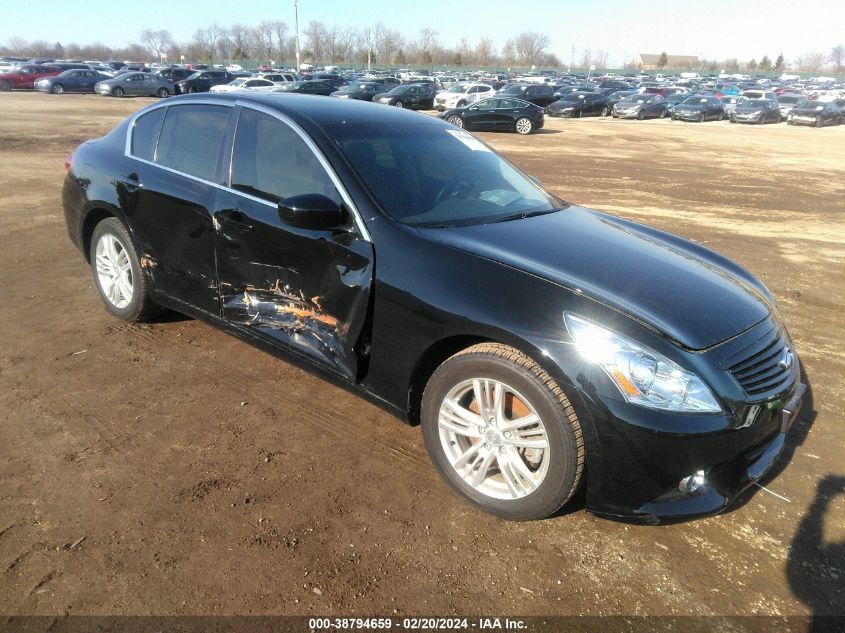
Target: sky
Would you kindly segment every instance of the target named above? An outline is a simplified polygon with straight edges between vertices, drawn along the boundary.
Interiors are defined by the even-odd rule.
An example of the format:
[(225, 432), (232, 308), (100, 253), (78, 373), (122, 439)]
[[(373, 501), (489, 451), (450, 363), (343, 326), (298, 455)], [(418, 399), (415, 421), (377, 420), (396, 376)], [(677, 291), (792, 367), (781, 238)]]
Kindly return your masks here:
[[(569, 62), (574, 45), (576, 64), (584, 48), (609, 52), (611, 65), (621, 65), (639, 53), (660, 53), (698, 55), (719, 60), (735, 57), (742, 61), (767, 55), (773, 60), (781, 51), (788, 60), (814, 51), (828, 53), (835, 44), (845, 44), (845, 3), (840, 0), (677, 0), (670, 2), (623, 0), (556, 0), (489, 0), (479, 1), (429, 0), (422, 2), (395, 0), (368, 0), (359, 3), (346, 0), (299, 0), (300, 31), (311, 20), (320, 20), (330, 25), (363, 27), (380, 21), (408, 36), (416, 36), (422, 27), (431, 26), (445, 45), (454, 45), (465, 35), (472, 43), (485, 35), (493, 39), (498, 51), (510, 36), (529, 29), (550, 35), (551, 49), (565, 63)], [(136, 41), (143, 28), (168, 29), (177, 41), (188, 40), (196, 29), (216, 21), (222, 26), (239, 22), (250, 26), (266, 19), (281, 19), (293, 26), (294, 17), (293, 0), (205, 0), (196, 3), (183, 0), (148, 0), (136, 5), (104, 0), (40, 0), (35, 20), (31, 4), (17, 0), (0, 0), (0, 43), (16, 35), (24, 39), (84, 43), (100, 41), (113, 47)]]

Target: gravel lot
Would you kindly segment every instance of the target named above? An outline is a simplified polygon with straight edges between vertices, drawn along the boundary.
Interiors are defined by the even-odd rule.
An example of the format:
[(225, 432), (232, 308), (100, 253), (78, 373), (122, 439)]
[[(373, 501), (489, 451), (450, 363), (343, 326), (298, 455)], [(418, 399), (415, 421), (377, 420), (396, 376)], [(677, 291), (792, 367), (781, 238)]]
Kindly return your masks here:
[(758, 275), (774, 292), (799, 350), (812, 391), (785, 456), (765, 485), (771, 492), (753, 488), (732, 511), (714, 518), (664, 527), (635, 526), (594, 518), (577, 505), (551, 520), (517, 525), (478, 513), (451, 493), (429, 465), (419, 433), (369, 403), (197, 321), (175, 315), (150, 325), (128, 325), (111, 318), (101, 306), (85, 263), (66, 236), (60, 198), (65, 158), (81, 141), (100, 135), (150, 100), (12, 93), (0, 96), (0, 588), (0, 613), (7, 614), (582, 614), (650, 614), (792, 615), (845, 613), (845, 352), (842, 347), (845, 319), (845, 126), (824, 129), (601, 119), (552, 120), (536, 135), (478, 134), (560, 197), (679, 233), (734, 258)]

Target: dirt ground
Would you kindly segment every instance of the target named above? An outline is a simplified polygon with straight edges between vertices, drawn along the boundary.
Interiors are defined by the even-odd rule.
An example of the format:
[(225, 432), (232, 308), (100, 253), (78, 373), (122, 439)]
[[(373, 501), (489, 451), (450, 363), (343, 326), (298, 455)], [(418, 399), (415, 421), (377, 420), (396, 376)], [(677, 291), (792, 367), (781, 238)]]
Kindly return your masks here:
[(516, 524), (481, 514), (453, 495), (428, 463), (419, 432), (367, 402), (198, 321), (174, 316), (150, 325), (127, 325), (109, 316), (100, 304), (88, 268), (66, 236), (60, 199), (65, 157), (83, 140), (100, 135), (150, 100), (12, 93), (0, 95), (0, 610), (1, 614), (586, 614), (799, 615), (845, 613), (845, 351), (842, 346), (845, 317), (845, 126), (824, 129), (601, 119), (553, 120), (537, 135), (479, 134), (560, 197), (679, 233), (737, 260), (759, 276), (776, 295), (805, 367), (813, 395), (793, 431), (789, 451), (763, 489), (753, 488), (731, 512), (713, 518), (663, 527), (634, 526), (596, 518), (578, 508), (546, 521)]

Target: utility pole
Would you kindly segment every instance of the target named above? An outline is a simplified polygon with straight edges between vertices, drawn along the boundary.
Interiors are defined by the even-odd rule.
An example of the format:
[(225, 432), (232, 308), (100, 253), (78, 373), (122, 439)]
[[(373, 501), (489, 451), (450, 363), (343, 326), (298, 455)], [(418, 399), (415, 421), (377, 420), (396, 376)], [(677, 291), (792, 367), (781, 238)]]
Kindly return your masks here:
[(574, 60), (576, 48), (573, 42), (571, 49), (571, 54), (569, 70), (571, 71), (574, 66)]
[(295, 16), (295, 43), (296, 65), (296, 72), (299, 73), (301, 69), (300, 58), (300, 39), (299, 35), (298, 14), (298, 6), (299, 0), (294, 0)]

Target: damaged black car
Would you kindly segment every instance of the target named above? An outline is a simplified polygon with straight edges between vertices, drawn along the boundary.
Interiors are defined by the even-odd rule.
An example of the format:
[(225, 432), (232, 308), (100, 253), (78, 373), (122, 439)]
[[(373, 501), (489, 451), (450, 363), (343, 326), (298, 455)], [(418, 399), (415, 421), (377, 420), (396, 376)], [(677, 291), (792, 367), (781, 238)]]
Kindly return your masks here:
[(62, 196), (69, 235), (91, 266), (94, 284), (107, 310), (120, 320), (149, 320), (167, 308), (207, 321), (253, 344), (345, 384), (421, 429), (431, 459), (446, 482), (472, 504), (509, 520), (538, 519), (556, 512), (582, 489), (588, 512), (652, 523), (717, 513), (728, 507), (744, 489), (762, 477), (779, 458), (804, 394), (796, 351), (770, 291), (746, 269), (703, 246), (634, 222), (566, 203), (515, 168), (469, 132), (441, 120), (398, 108), (382, 109), (363, 102), (296, 95), (220, 94), (179, 96), (138, 111), (105, 136), (82, 144), (70, 159)]

